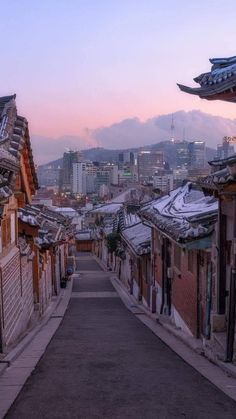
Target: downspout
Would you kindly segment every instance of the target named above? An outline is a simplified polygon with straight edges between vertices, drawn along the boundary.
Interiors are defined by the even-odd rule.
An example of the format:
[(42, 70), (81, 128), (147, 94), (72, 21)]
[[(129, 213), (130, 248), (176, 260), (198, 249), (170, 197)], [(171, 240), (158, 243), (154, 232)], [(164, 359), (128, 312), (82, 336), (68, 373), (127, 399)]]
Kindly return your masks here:
[(169, 269), (171, 266), (171, 245), (169, 240), (167, 238), (166, 247), (166, 290), (167, 300), (168, 314), (170, 317), (171, 313), (171, 308), (172, 300), (171, 296), (172, 290), (172, 279), (169, 275)]
[(142, 279), (141, 272), (142, 274), (141, 265), (140, 259), (138, 256), (138, 269), (139, 285), (139, 295), (138, 297), (139, 301), (142, 301)]
[(160, 314), (163, 314), (164, 307), (165, 301), (165, 240), (167, 239), (163, 238), (163, 241), (161, 250), (162, 268), (162, 301), (160, 310)]
[(200, 336), (200, 323), (201, 319), (200, 306), (200, 264), (201, 258), (199, 250), (197, 253), (197, 285), (197, 298), (196, 317), (196, 338), (199, 338)]
[(205, 330), (206, 338), (209, 339), (210, 339), (211, 333), (211, 318), (212, 298), (212, 262), (210, 261), (208, 261), (207, 270), (207, 301), (206, 320), (206, 326)]
[(235, 318), (236, 296), (236, 240), (236, 197), (234, 194), (233, 201), (233, 265), (231, 271), (230, 285), (229, 304), (228, 311), (227, 332), (226, 353), (226, 357), (225, 362), (232, 362), (234, 354), (235, 324)]
[(3, 352), (4, 348), (3, 336), (4, 320), (4, 311), (3, 290), (2, 272), (2, 268), (0, 268), (0, 297), (1, 301), (0, 308), (0, 352)]
[(226, 277), (225, 279), (226, 271), (226, 262), (225, 264), (226, 258), (225, 250), (226, 234), (226, 223), (225, 216), (222, 212), (221, 203), (221, 197), (219, 200), (219, 210), (218, 215), (219, 223), (218, 246), (218, 295), (217, 310), (219, 314), (225, 314), (225, 310), (226, 284)]

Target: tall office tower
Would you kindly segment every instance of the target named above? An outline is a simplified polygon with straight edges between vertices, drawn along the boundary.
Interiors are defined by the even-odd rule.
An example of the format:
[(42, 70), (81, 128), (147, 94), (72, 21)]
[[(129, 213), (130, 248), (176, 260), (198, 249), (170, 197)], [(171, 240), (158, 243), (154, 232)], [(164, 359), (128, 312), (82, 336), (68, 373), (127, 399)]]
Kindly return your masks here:
[(206, 157), (205, 142), (203, 141), (193, 141), (188, 144), (189, 154), (189, 166), (187, 166), (191, 169), (198, 168), (204, 168), (206, 164)]
[(217, 146), (217, 159), (224, 159), (230, 157), (230, 156), (235, 154), (234, 146), (231, 144), (230, 143), (230, 138), (232, 137), (224, 137), (221, 144)]
[(124, 157), (123, 152), (121, 153), (119, 153), (118, 158), (118, 162), (121, 166), (124, 162)]
[(139, 182), (144, 182), (146, 181), (155, 174), (158, 170), (163, 168), (164, 157), (162, 151), (142, 151), (138, 153), (138, 174)]
[(91, 161), (87, 161), (86, 164), (85, 172), (86, 174), (86, 194), (90, 194), (95, 192), (95, 182), (97, 171), (97, 166), (94, 165)]
[(98, 193), (101, 187), (102, 186), (106, 186), (109, 188), (111, 181), (111, 170), (105, 167), (103, 168), (99, 168), (97, 171), (95, 181), (95, 189)]
[(67, 150), (63, 155), (62, 176), (62, 189), (69, 191), (71, 191), (72, 179), (73, 164), (82, 161), (82, 155), (80, 151)]
[(175, 166), (177, 169), (180, 168), (184, 168), (188, 167), (189, 161), (189, 151), (188, 144), (190, 144), (186, 141), (182, 141), (180, 142), (176, 142), (174, 146), (175, 146), (176, 156), (176, 162)]

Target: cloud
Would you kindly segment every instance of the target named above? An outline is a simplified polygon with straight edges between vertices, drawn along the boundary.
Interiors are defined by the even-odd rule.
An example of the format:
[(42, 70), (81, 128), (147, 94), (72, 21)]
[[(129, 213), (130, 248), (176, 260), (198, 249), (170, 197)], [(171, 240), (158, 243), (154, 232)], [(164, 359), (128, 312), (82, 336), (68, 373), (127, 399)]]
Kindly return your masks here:
[[(83, 136), (63, 136), (59, 138), (48, 138), (36, 135), (32, 135), (32, 142), (33, 150), (36, 162), (42, 164), (61, 157), (67, 148), (82, 150), (94, 147), (102, 147), (110, 149), (118, 149), (133, 148), (157, 143), (165, 140), (169, 140), (171, 136), (171, 128), (172, 113), (151, 118), (144, 122), (141, 121), (137, 118), (126, 119), (108, 126), (93, 130), (85, 129)], [(189, 112), (181, 111), (174, 113), (175, 139), (180, 140), (184, 138), (189, 141), (198, 139), (205, 140), (208, 146), (215, 148), (221, 142), (224, 135), (236, 135), (236, 120), (229, 119), (204, 113), (198, 110), (194, 110)]]
[[(106, 148), (125, 148), (143, 146), (156, 143), (162, 141), (171, 139), (171, 127), (172, 113), (151, 118), (142, 123), (138, 118), (127, 119), (107, 127), (97, 129), (92, 132), (93, 138)], [(226, 135), (236, 135), (236, 120), (232, 120), (217, 116), (213, 116), (197, 110), (194, 110), (189, 112), (179, 111), (174, 114), (175, 136), (176, 141), (184, 138), (189, 141), (199, 139), (205, 140), (209, 147), (215, 147), (222, 141), (222, 137)]]

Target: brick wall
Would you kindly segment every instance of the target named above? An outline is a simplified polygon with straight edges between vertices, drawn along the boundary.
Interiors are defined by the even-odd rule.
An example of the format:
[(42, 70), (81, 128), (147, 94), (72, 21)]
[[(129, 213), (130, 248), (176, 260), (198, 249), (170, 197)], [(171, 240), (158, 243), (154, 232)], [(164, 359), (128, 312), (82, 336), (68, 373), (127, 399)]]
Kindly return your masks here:
[[(188, 268), (188, 252), (181, 250), (181, 270), (177, 271), (174, 266), (174, 272), (172, 284), (172, 303), (178, 313), (194, 335), (196, 335), (197, 331), (197, 294), (196, 259), (196, 251), (194, 251), (194, 257), (195, 273), (190, 272)], [(174, 259), (172, 257), (172, 262)]]

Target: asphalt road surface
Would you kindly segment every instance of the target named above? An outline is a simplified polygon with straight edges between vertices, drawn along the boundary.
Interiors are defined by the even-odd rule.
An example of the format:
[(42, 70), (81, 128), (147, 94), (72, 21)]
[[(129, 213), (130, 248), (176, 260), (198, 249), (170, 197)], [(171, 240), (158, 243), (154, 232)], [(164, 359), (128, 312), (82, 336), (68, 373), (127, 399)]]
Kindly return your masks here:
[(94, 272), (82, 273), (75, 281), (72, 295), (67, 312), (59, 328), (48, 346), (46, 351), (7, 415), (6, 419), (152, 419), (186, 418), (193, 419), (221, 419), (236, 418), (236, 404), (180, 358), (160, 340), (125, 307), (109, 281), (109, 274), (101, 271), (93, 260), (83, 261), (81, 271), (93, 268)]

